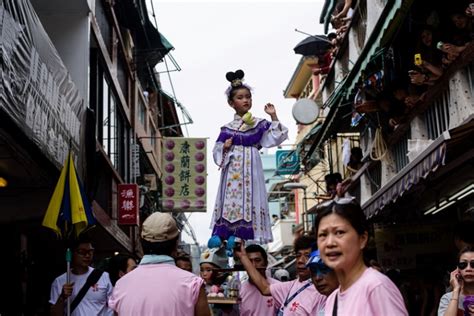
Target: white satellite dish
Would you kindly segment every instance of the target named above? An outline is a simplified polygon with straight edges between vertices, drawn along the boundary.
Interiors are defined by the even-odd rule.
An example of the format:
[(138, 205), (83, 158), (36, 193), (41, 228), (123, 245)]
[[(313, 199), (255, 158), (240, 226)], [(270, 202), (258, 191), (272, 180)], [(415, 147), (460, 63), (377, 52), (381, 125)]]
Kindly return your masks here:
[(293, 106), (292, 110), (292, 114), (297, 123), (304, 125), (309, 125), (316, 121), (319, 115), (320, 109), (318, 105), (312, 99), (304, 98), (297, 101)]

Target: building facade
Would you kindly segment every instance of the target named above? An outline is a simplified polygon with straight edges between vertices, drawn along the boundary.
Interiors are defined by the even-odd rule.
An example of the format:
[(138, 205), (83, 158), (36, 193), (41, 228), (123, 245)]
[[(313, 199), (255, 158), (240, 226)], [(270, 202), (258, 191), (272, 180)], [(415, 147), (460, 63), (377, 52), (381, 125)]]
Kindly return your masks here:
[(140, 187), (140, 216), (142, 220), (151, 213), (160, 210), (159, 197), (160, 187), (160, 139), (165, 136), (182, 136), (177, 110), (179, 105), (174, 98), (162, 91), (159, 77), (153, 68), (173, 48), (149, 18), (145, 1), (112, 1), (108, 0), (52, 1), (21, 0), (17, 1), (2, 1), (2, 71), (0, 115), (0, 176), (3, 180), (0, 190), (2, 246), (5, 250), (2, 267), (6, 272), (5, 281), (0, 288), (0, 314), (47, 314), (49, 287), (54, 278), (65, 270), (62, 241), (40, 225), (69, 149), (73, 153), (79, 176), (82, 180), (98, 223), (89, 232), (97, 250), (96, 257), (100, 259), (118, 252), (139, 254), (137, 225), (125, 226), (117, 224), (117, 185), (123, 183), (137, 183)]
[[(318, 60), (301, 71), (297, 69), (287, 89), (288, 97), (303, 98), (308, 96), (321, 104), (321, 124), (313, 134), (314, 126), (302, 128), (297, 140), (304, 169), (303, 179), (319, 167), (329, 173), (340, 172), (344, 181), (344, 192), (357, 198), (373, 226), (369, 255), (387, 269), (397, 269), (402, 272), (403, 280), (415, 288), (441, 287), (445, 272), (455, 269), (455, 257), (458, 250), (454, 241), (463, 233), (457, 227), (470, 227), (472, 233), (474, 186), (473, 158), (474, 94), (473, 73), (474, 67), (472, 19), (465, 13), (469, 3), (436, 3), (420, 0), (381, 1), (377, 0), (344, 1), (350, 5), (347, 12), (338, 11), (344, 6), (334, 0), (326, 0), (320, 19), (327, 35), (331, 24), (335, 34), (330, 69), (321, 79), (318, 91), (311, 91), (314, 69), (318, 67)], [(350, 169), (351, 148), (361, 148), (362, 157)], [(409, 313), (420, 314), (414, 297)], [(306, 76), (297, 84), (298, 72), (306, 72)], [(325, 153), (326, 161), (316, 158)], [(415, 278), (421, 281), (416, 284), (409, 283)], [(333, 19), (340, 13), (341, 20)], [(436, 268), (429, 262), (437, 262)]]

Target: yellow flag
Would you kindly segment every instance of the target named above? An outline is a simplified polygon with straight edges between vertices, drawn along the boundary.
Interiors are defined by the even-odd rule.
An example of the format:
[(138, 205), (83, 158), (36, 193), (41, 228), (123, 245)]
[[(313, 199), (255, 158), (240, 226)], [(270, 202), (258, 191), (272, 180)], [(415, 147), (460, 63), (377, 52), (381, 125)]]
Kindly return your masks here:
[(88, 220), (86, 215), (81, 193), (73, 161), (72, 154), (70, 154), (69, 168), (69, 186), (70, 190), (71, 212), (72, 223), (74, 226), (77, 237), (88, 225)]
[(59, 235), (61, 235), (61, 231), (57, 224), (63, 198), (66, 178), (67, 166), (67, 162), (69, 158), (68, 156), (64, 163), (61, 173), (60, 177), (56, 186), (53, 194), (48, 206), (45, 216), (43, 220), (42, 225), (53, 230)]

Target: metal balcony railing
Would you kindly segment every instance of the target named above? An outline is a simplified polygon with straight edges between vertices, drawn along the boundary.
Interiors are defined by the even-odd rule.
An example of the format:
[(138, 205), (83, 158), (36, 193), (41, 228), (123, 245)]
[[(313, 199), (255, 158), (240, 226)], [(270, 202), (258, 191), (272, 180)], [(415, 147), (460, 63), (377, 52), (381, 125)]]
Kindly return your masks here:
[(410, 131), (408, 131), (393, 147), (393, 153), (395, 162), (396, 172), (398, 172), (409, 163), (409, 159), (407, 155), (408, 153), (408, 140), (411, 136), (410, 135)]
[(450, 95), (449, 90), (445, 90), (433, 103), (427, 110), (424, 114), (424, 118), (428, 134), (429, 139), (433, 140), (437, 138), (445, 131), (449, 128), (449, 123), (450, 119), (449, 114), (449, 105)]

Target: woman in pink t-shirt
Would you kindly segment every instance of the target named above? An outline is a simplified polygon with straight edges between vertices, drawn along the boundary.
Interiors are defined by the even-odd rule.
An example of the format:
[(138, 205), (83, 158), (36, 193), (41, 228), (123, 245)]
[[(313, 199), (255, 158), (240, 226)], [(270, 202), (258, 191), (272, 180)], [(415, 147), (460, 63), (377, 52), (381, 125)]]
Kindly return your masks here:
[(316, 232), (318, 247), (321, 257), (327, 266), (334, 270), (340, 284), (339, 288), (330, 295), (326, 301), (325, 316), (337, 315), (366, 316), (392, 315), (390, 316), (408, 315), (401, 293), (388, 277), (377, 271), (366, 266), (363, 259), (363, 251), (367, 244), (368, 238), (368, 225), (365, 215), (356, 201), (351, 198), (341, 198), (337, 200), (329, 201), (320, 206), (316, 224), (317, 232)]

